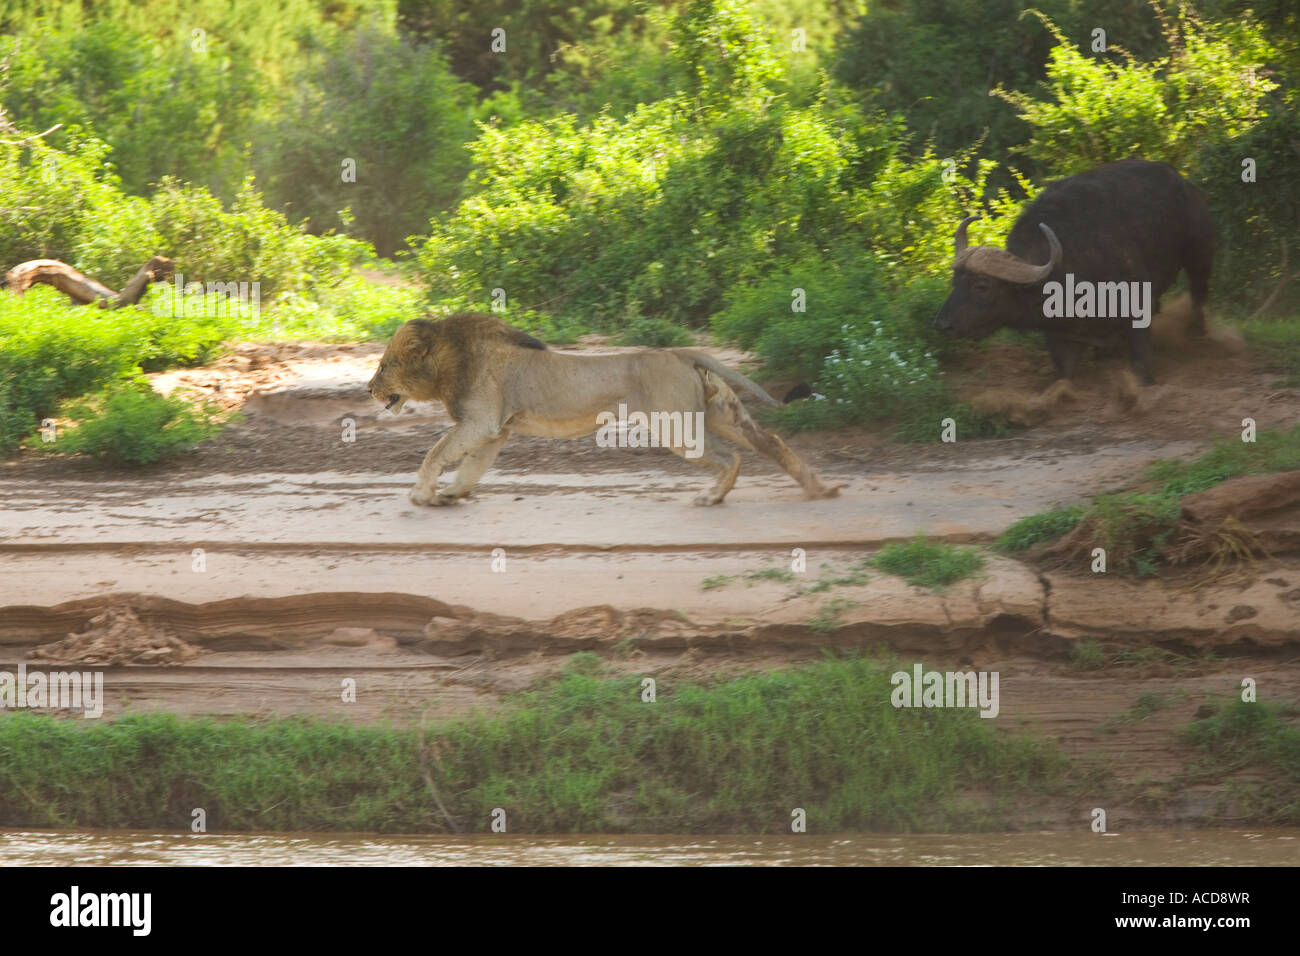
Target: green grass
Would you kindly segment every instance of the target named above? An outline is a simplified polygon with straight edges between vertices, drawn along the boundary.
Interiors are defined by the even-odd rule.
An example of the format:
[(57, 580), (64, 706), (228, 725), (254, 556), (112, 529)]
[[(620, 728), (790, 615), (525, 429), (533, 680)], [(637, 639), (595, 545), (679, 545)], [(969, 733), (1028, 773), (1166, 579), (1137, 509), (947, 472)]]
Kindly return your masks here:
[[(656, 703), (641, 702), (640, 675), (613, 677), (595, 655), (579, 654), (560, 674), (511, 699), (502, 711), (443, 722), (426, 735), (427, 770), (444, 804), (463, 830), (486, 831), (494, 807), (506, 809), (510, 832), (788, 832), (791, 809), (805, 808), (811, 831), (953, 832), (1002, 829), (1024, 799), (1060, 788), (1068, 765), (1054, 743), (996, 730), (971, 709), (896, 709), (890, 705), (892, 661), (858, 657), (829, 658), (809, 666), (747, 676), (712, 686), (660, 684)], [(186, 829), (194, 808), (205, 808), (212, 831), (285, 830), (440, 832), (448, 828), (424, 782), (415, 731), (293, 719), (214, 721), (153, 714), (103, 721), (65, 720), (19, 712), (0, 716), (0, 825)]]
[(725, 587), (735, 580), (735, 575), (724, 575), (720, 574), (706, 578), (700, 583), (703, 590), (712, 590)]
[(522, 696), (509, 714), (461, 722), (438, 736), (447, 798), (481, 829), (493, 806), (506, 806), (518, 830), (656, 831), (787, 830), (791, 808), (804, 806), (814, 829), (948, 829), (958, 824), (982, 829), (993, 821), (961, 799), (961, 788), (975, 778), (1002, 797), (1048, 785), (1062, 765), (1054, 750), (1022, 738), (1003, 737), (977, 725), (975, 713), (900, 711), (888, 706), (890, 664), (867, 658), (832, 658), (807, 667), (745, 677), (712, 687), (682, 686), (661, 692), (656, 704), (641, 704), (638, 677), (610, 678), (591, 655), (577, 655), (557, 681)]
[(1295, 709), (1265, 702), (1248, 703), (1235, 696), (1212, 705), (1210, 714), (1183, 729), (1183, 739), (1214, 760), (1215, 766), (1205, 768), (1217, 772), (1226, 772), (1252, 765), (1272, 767), (1281, 771), (1290, 779), (1300, 783), (1300, 730), (1288, 723), (1298, 717)]
[[(756, 583), (766, 581), (796, 585), (787, 596), (792, 597), (807, 593), (820, 593), (838, 586), (858, 586), (868, 584), (869, 578), (864, 570), (870, 565), (870, 559), (864, 559), (851, 566), (846, 573), (837, 575), (823, 573), (814, 583), (804, 586), (798, 583), (799, 575), (787, 568), (779, 566), (744, 572), (740, 575), (717, 575), (704, 579), (700, 584), (705, 591), (726, 587), (738, 579), (743, 579), (750, 588)], [(823, 563), (820, 568), (825, 572), (830, 569), (830, 564)]]
[(1077, 641), (1071, 648), (1071, 667), (1076, 670), (1083, 671), (1097, 670), (1106, 666), (1107, 657), (1101, 646), (1096, 641), (1089, 638), (1084, 638)]
[[(866, 584), (870, 581), (865, 569), (871, 565), (871, 558), (864, 558), (850, 567), (848, 571), (842, 574), (822, 574), (818, 579), (804, 590), (809, 593), (817, 593), (841, 586), (861, 586)], [(829, 565), (823, 564), (821, 570), (825, 571), (829, 569)]]
[(1286, 430), (1260, 429), (1254, 442), (1243, 442), (1238, 438), (1220, 439), (1211, 449), (1189, 461), (1166, 460), (1153, 463), (1142, 476), (1149, 490), (1097, 495), (1088, 506), (1074, 505), (1019, 519), (998, 538), (994, 548), (1005, 553), (1021, 553), (1038, 544), (1058, 539), (1084, 523), (1091, 529), (1091, 546), (1106, 549), (1108, 571), (1129, 571), (1142, 578), (1155, 575), (1161, 562), (1159, 550), (1169, 542), (1181, 515), (1181, 498), (1213, 487), (1233, 477), (1300, 469), (1300, 423)]
[(1176, 698), (1165, 695), (1161, 695), (1147, 692), (1140, 695), (1128, 712), (1126, 719), (1132, 722), (1144, 720), (1173, 704)]
[(1255, 442), (1244, 442), (1235, 437), (1218, 441), (1212, 449), (1190, 461), (1159, 461), (1150, 466), (1146, 474), (1148, 480), (1160, 484), (1157, 494), (1163, 497), (1189, 495), (1205, 490), (1233, 477), (1300, 469), (1300, 422), (1286, 430), (1259, 429)]
[(1099, 731), (1109, 734), (1117, 734), (1121, 726), (1131, 726), (1146, 720), (1175, 703), (1178, 698), (1172, 695), (1162, 695), (1151, 693), (1140, 694), (1130, 709), (1102, 722), (1098, 727)]
[(821, 605), (816, 614), (809, 622), (813, 630), (819, 633), (829, 633), (841, 624), (843, 615), (854, 603), (846, 599), (836, 598), (828, 601)]
[(1293, 725), (1297, 714), (1295, 709), (1264, 702), (1247, 703), (1234, 696), (1215, 704), (1208, 715), (1183, 728), (1180, 733), (1181, 739), (1197, 751), (1198, 757), (1189, 763), (1184, 775), (1188, 782), (1218, 780), (1246, 768), (1265, 774), (1265, 779), (1242, 782), (1236, 789), (1236, 815), (1244, 814), (1253, 821), (1278, 825), (1300, 825), (1300, 729)]
[(795, 578), (794, 572), (787, 568), (781, 567), (774, 567), (755, 571), (745, 572), (744, 576), (747, 582), (751, 583), (761, 581), (772, 581), (784, 583), (792, 582)]
[(1107, 556), (1107, 570), (1131, 570), (1140, 577), (1153, 576), (1158, 558), (1155, 550), (1167, 543), (1181, 515), (1181, 505), (1177, 495), (1131, 493), (1123, 495), (1100, 495), (1095, 498), (1086, 517), (1093, 530), (1092, 545), (1104, 548)]
[(1104, 646), (1092, 638), (1084, 638), (1075, 642), (1071, 649), (1070, 667), (1075, 670), (1087, 671), (1111, 668), (1144, 669), (1155, 666), (1170, 668), (1175, 672), (1186, 672), (1217, 660), (1217, 655), (1211, 650), (1202, 651), (1198, 656), (1190, 656), (1156, 646), (1128, 647)]
[(978, 550), (929, 541), (924, 534), (919, 534), (912, 541), (891, 543), (882, 548), (873, 559), (872, 564), (881, 571), (903, 577), (911, 585), (940, 590), (957, 581), (975, 575), (985, 567), (985, 558)]
[(739, 578), (744, 579), (748, 588), (761, 581), (770, 581), (782, 583), (789, 583), (794, 581), (796, 576), (794, 572), (787, 568), (781, 567), (772, 567), (758, 570), (743, 572), (740, 576), (721, 574), (704, 579), (701, 583), (702, 590), (713, 590), (727, 586)]
[(1020, 553), (1039, 543), (1057, 539), (1075, 528), (1085, 515), (1085, 508), (1076, 505), (1056, 509), (1049, 512), (1028, 516), (1015, 522), (995, 541), (994, 548), (1001, 552), (1011, 554)]
[(436, 814), (420, 776), (411, 732), (285, 718), (270, 721), (187, 719), (165, 714), (130, 716), (112, 722), (65, 720), (19, 712), (0, 717), (0, 823), (11, 826), (188, 829), (192, 809), (204, 808), (211, 830), (318, 830), (404, 832), (437, 828)]

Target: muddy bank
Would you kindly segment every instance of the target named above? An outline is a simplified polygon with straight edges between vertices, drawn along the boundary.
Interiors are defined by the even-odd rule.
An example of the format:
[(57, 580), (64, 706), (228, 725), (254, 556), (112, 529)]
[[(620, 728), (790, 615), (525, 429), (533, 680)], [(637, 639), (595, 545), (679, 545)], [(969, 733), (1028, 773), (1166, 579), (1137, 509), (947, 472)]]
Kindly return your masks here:
[[(691, 591), (673, 594), (673, 608), (628, 605), (627, 600), (568, 608), (548, 618), (529, 618), (402, 592), (315, 592), (279, 597), (242, 597), (196, 604), (148, 594), (110, 594), (51, 605), (0, 606), (0, 646), (35, 647), (93, 627), (93, 619), (115, 609), (126, 609), (141, 627), (159, 629), (207, 650), (287, 650), (327, 643), (335, 632), (361, 628), (409, 649), (438, 655), (603, 652), (624, 644), (637, 649), (832, 648), (861, 650), (873, 644), (908, 652), (934, 650), (974, 654), (998, 645), (1042, 660), (1069, 656), (1071, 642), (1083, 638), (1223, 654), (1285, 655), (1300, 650), (1300, 557), (1277, 557), (1247, 574), (1204, 582), (1195, 570), (1152, 580), (1060, 571), (1044, 573), (1012, 559), (992, 557), (983, 573), (938, 592), (908, 585), (900, 578), (877, 572), (861, 574), (862, 582), (835, 583), (835, 565), (802, 578), (777, 566), (743, 575), (706, 579)], [(500, 574), (493, 586), (510, 587), (511, 574)]]
[[(1300, 419), (1300, 392), (1272, 389), (1240, 354), (1156, 365), (1161, 384), (1128, 403), (1106, 363), (1090, 364), (1073, 399), (1038, 406), (1035, 425), (1005, 440), (902, 446), (866, 429), (792, 437), (791, 444), (828, 478), (848, 485), (839, 499), (809, 503), (771, 464), (746, 453), (739, 485), (722, 508), (695, 509), (687, 503), (708, 476), (659, 449), (600, 449), (584, 441), (512, 440), (469, 503), (439, 510), (417, 509), (404, 498), (419, 459), (448, 422), (442, 408), (414, 405), (402, 416), (387, 415), (363, 393), (378, 347), (243, 346), (214, 366), (157, 376), (158, 387), (196, 387), (246, 414), (246, 420), (179, 463), (128, 472), (82, 462), (23, 458), (0, 466), (7, 507), (0, 514), (0, 668), (85, 666), (104, 671), (106, 718), (152, 713), (320, 717), (364, 728), (499, 711), (510, 694), (557, 675), (574, 652), (593, 652), (617, 675), (703, 683), (817, 662), (829, 651), (894, 654), (902, 665), (998, 671), (1003, 684), (997, 731), (1058, 742), (1080, 773), (1111, 780), (1107, 805), (1121, 826), (1214, 825), (1256, 811), (1231, 799), (1252, 771), (1235, 768), (1213, 781), (1186, 777), (1194, 754), (1176, 731), (1252, 679), (1263, 701), (1300, 702), (1300, 517), (1293, 508), (1270, 526), (1272, 555), (1241, 576), (1208, 581), (1196, 566), (1149, 581), (1088, 573), (1080, 562), (1047, 568), (991, 556), (984, 574), (935, 594), (876, 571), (848, 573), (883, 544), (925, 532), (936, 541), (986, 543), (1018, 518), (1131, 486), (1150, 461), (1193, 455), (1248, 415), (1267, 427)], [(953, 376), (961, 397), (1039, 394), (1045, 359), (1031, 350), (999, 345)], [(1014, 828), (1074, 820), (1074, 803), (1049, 801), (1007, 818)], [(357, 440), (342, 440), (349, 419)]]
[[(1126, 827), (1215, 825), (1251, 812), (1231, 803), (1244, 778), (1235, 770), (1214, 781), (1181, 782), (1196, 755), (1178, 734), (1210, 705), (1240, 693), (1243, 677), (1253, 680), (1261, 701), (1300, 701), (1300, 559), (1275, 559), (1249, 581), (1224, 581), (1181, 592), (1172, 583), (1037, 571), (1018, 562), (994, 557), (983, 575), (934, 593), (874, 572), (866, 583), (809, 591), (805, 585), (762, 577), (694, 591), (703, 602), (728, 599), (728, 614), (693, 606), (687, 593), (677, 609), (602, 604), (571, 608), (544, 618), (507, 615), (416, 594), (352, 592), (187, 603), (148, 595), (108, 595), (50, 606), (10, 606), (0, 609), (0, 668), (76, 666), (78, 648), (102, 648), (108, 629), (137, 621), (142, 639), (164, 638), (195, 649), (195, 656), (144, 665), (79, 661), (104, 672), (106, 718), (153, 712), (200, 715), (314, 716), (361, 725), (417, 723), (499, 710), (510, 695), (559, 674), (575, 651), (593, 652), (617, 675), (710, 684), (745, 674), (810, 664), (831, 651), (893, 655), (902, 667), (996, 671), (1000, 676), (999, 733), (1027, 732), (1060, 745), (1080, 774), (1101, 774), (1114, 789), (1110, 809)], [(1061, 821), (1067, 810), (1056, 803), (1016, 818), (1016, 827)], [(1084, 667), (1079, 650), (1084, 644), (1100, 656)], [(348, 681), (357, 689), (352, 701), (340, 693)]]

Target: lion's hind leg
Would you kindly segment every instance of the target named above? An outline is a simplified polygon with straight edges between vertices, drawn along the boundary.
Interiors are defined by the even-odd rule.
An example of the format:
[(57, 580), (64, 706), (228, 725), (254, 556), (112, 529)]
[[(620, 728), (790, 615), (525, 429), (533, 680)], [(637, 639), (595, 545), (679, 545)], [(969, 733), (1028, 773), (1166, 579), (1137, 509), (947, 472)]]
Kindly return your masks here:
[(692, 503), (698, 506), (709, 506), (720, 504), (734, 485), (741, 466), (741, 455), (736, 452), (727, 453), (706, 433), (702, 431), (694, 448), (681, 444), (672, 444), (668, 446), (673, 453), (684, 459), (698, 464), (714, 472), (718, 476), (714, 486), (696, 496)]
[(790, 449), (778, 435), (759, 426), (752, 418), (727, 383), (710, 371), (703, 371), (707, 400), (705, 424), (708, 430), (743, 447), (760, 453), (770, 458), (799, 483), (807, 499), (835, 497), (843, 485), (827, 485)]

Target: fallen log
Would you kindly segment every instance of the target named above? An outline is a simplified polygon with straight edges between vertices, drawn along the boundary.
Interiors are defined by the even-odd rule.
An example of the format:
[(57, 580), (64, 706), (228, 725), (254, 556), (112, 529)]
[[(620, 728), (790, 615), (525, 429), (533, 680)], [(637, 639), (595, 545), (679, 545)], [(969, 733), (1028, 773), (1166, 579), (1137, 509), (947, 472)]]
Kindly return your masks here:
[(138, 303), (150, 283), (170, 279), (174, 266), (173, 260), (160, 256), (155, 256), (143, 265), (119, 293), (61, 261), (49, 259), (37, 259), (22, 263), (9, 270), (5, 275), (3, 284), (16, 295), (21, 295), (37, 282), (49, 284), (80, 304), (94, 303), (101, 308), (117, 308)]

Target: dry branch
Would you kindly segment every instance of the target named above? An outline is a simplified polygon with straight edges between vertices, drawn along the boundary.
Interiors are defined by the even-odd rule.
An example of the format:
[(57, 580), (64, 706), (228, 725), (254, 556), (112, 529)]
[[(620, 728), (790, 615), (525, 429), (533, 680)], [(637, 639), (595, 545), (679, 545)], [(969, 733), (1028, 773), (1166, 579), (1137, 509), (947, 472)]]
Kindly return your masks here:
[(9, 270), (5, 276), (5, 284), (14, 294), (22, 295), (36, 282), (48, 284), (58, 289), (80, 304), (96, 303), (100, 307), (118, 308), (137, 303), (151, 282), (164, 281), (171, 277), (174, 265), (171, 260), (161, 256), (155, 256), (143, 265), (119, 293), (58, 260), (38, 259), (22, 263)]
[(15, 140), (0, 140), (1, 144), (14, 146), (22, 146), (35, 140), (38, 140), (56, 131), (62, 127), (63, 123), (58, 123), (41, 133), (25, 136)]

